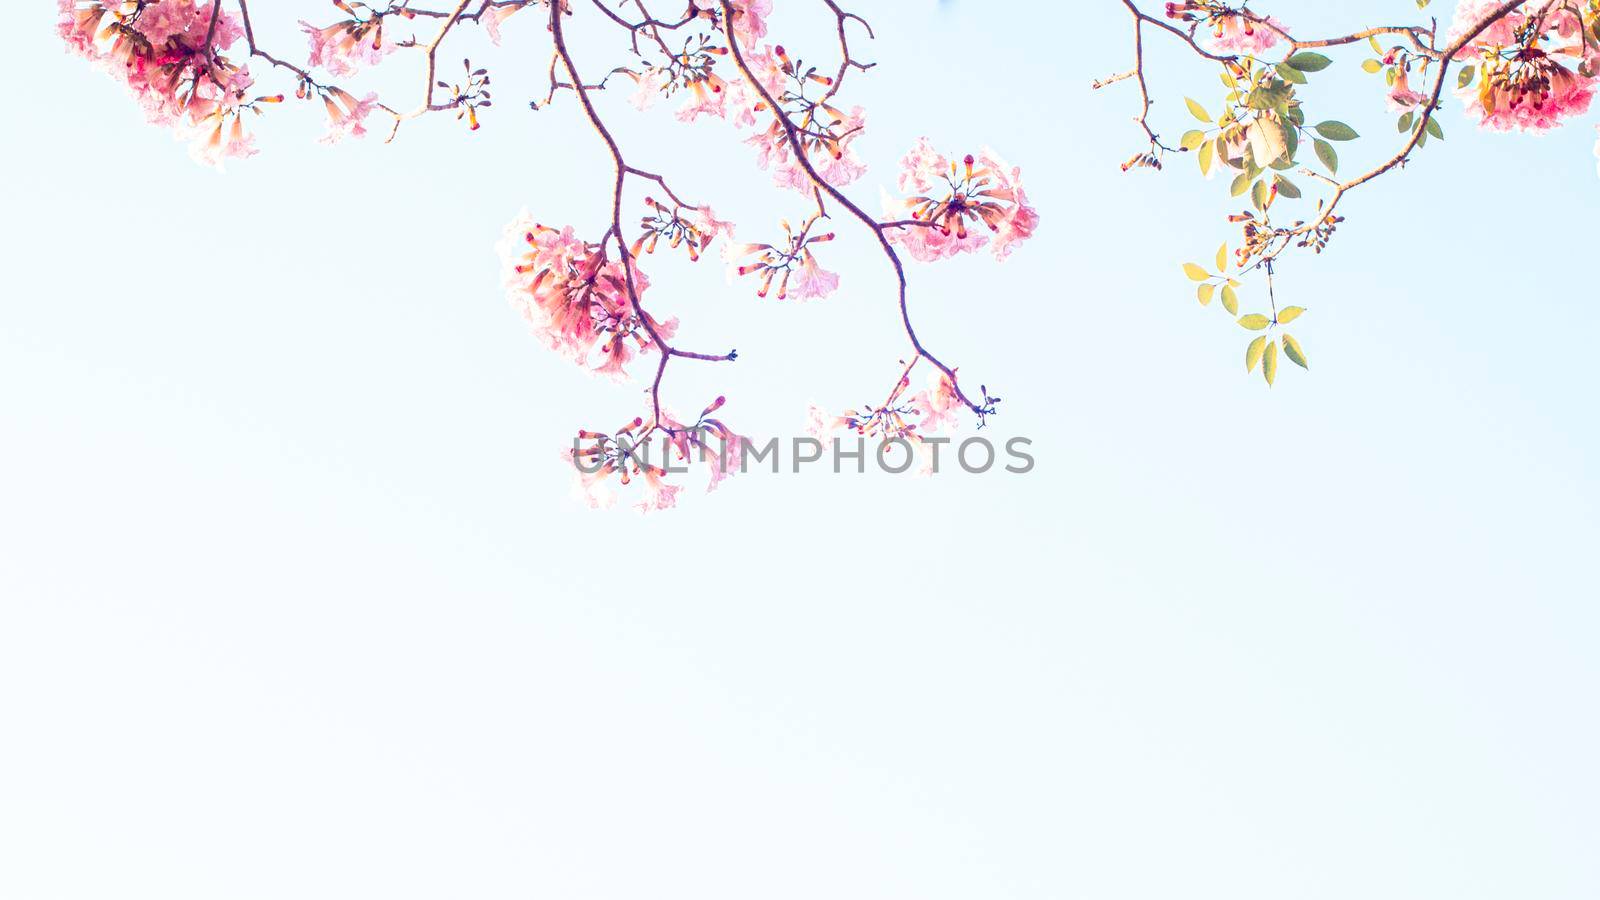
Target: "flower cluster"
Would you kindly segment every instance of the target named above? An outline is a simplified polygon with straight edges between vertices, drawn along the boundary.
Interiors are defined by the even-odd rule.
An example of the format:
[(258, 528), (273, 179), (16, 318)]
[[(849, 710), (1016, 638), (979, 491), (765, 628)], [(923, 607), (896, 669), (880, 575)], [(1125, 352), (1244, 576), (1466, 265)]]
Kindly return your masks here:
[(385, 39), (384, 24), (386, 13), (372, 8), (363, 3), (347, 3), (342, 0), (334, 0), (334, 4), (350, 17), (322, 28), (303, 21), (299, 23), (308, 36), (310, 48), (309, 61), (311, 66), (323, 68), (337, 77), (346, 78), (354, 76), (363, 68), (374, 66), (395, 50), (395, 42)]
[(648, 279), (635, 267), (610, 258), (604, 245), (591, 243), (577, 237), (571, 227), (557, 229), (536, 223), (525, 212), (507, 227), (500, 246), (505, 282), (511, 302), (537, 335), (551, 348), (582, 367), (589, 367), (590, 355), (598, 348), (602, 360), (591, 369), (620, 381), (629, 377), (624, 367), (638, 354), (658, 351), (655, 338), (670, 339), (677, 329), (677, 319), (658, 321), (633, 302), (648, 288)]
[(698, 415), (693, 424), (686, 424), (665, 413), (650, 422), (638, 417), (611, 433), (580, 430), (572, 447), (563, 451), (563, 458), (575, 471), (574, 494), (592, 508), (608, 508), (616, 502), (613, 484), (625, 487), (636, 482), (643, 484), (644, 496), (634, 507), (644, 513), (674, 508), (683, 486), (667, 482), (670, 475), (686, 473), (692, 463), (703, 463), (709, 472), (707, 492), (715, 491), (721, 483), (742, 470), (743, 449), (749, 441), (716, 416), (727, 400), (719, 396)]
[[(924, 389), (910, 394), (912, 372), (917, 362), (913, 359), (882, 404), (868, 404), (834, 415), (815, 405), (808, 409), (806, 432), (815, 439), (826, 443), (835, 432), (848, 431), (881, 443), (902, 442), (923, 460), (921, 474), (933, 474), (937, 459), (926, 451), (929, 438), (959, 429), (959, 414), (967, 405), (960, 397), (951, 373), (933, 370)], [(986, 389), (984, 403), (979, 418), (993, 413), (1001, 398), (988, 397)]]
[[(1559, 125), (1563, 119), (1586, 113), (1596, 90), (1596, 72), (1600, 65), (1600, 41), (1577, 8), (1570, 5), (1529, 3), (1494, 20), (1456, 54), (1456, 59), (1476, 63), (1476, 83), (1470, 76), (1461, 80), (1456, 93), (1484, 128), (1502, 131), (1546, 131)], [(1477, 29), (1500, 5), (1488, 0), (1463, 0), (1450, 35), (1455, 39)]]
[(729, 244), (724, 254), (730, 263), (729, 279), (754, 274), (760, 275), (757, 297), (766, 298), (776, 280), (777, 288), (776, 299), (812, 300), (824, 298), (838, 288), (838, 275), (821, 268), (812, 252), (812, 245), (833, 241), (835, 233), (812, 234), (821, 217), (814, 214), (796, 231), (786, 220), (780, 224), (786, 236), (779, 245), (761, 243)]
[(1028, 204), (1019, 169), (1008, 165), (987, 147), (977, 156), (968, 154), (958, 163), (938, 153), (925, 137), (902, 159), (899, 187), (909, 198), (885, 201), (885, 212), (890, 221), (910, 220), (887, 231), (887, 238), (921, 261), (932, 261), (989, 246), (997, 260), (1004, 260), (1018, 244), (1030, 238), (1040, 219), (1035, 209)]
[(254, 82), (247, 67), (236, 65), (222, 54), (242, 36), (240, 20), (210, 3), (197, 3), (192, 0), (156, 0), (152, 2), (83, 2), (59, 0), (58, 33), (71, 51), (91, 61), (129, 89), (152, 124), (172, 129), (179, 138), (191, 141), (191, 153), (199, 161), (219, 167), (225, 159), (254, 155), (253, 136), (245, 132), (243, 117), (246, 112), (259, 114), (263, 104), (281, 102), (282, 95), (246, 97)]
[(1216, 54), (1256, 55), (1262, 53), (1277, 44), (1280, 36), (1286, 32), (1285, 26), (1275, 18), (1257, 16), (1244, 9), (1235, 9), (1215, 0), (1186, 0), (1186, 2), (1166, 2), (1164, 11), (1167, 18), (1206, 28), (1209, 32), (1209, 49)]

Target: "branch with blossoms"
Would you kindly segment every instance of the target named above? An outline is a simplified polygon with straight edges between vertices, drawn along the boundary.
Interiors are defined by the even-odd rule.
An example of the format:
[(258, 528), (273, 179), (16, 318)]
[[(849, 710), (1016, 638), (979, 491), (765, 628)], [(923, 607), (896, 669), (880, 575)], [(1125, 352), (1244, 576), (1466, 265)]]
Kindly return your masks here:
[[(981, 428), (1001, 402), (982, 385), (975, 390), (927, 346), (914, 327), (907, 257), (925, 264), (987, 249), (1002, 262), (1039, 224), (1016, 169), (988, 149), (952, 158), (920, 139), (900, 163), (899, 192), (876, 216), (843, 191), (867, 172), (854, 147), (867, 130), (865, 110), (843, 102), (848, 77), (876, 66), (856, 56), (852, 42), (876, 37), (866, 20), (832, 0), (804, 4), (826, 19), (836, 39), (823, 64), (811, 64), (768, 37), (772, 0), (678, 0), (678, 13), (657, 17), (639, 0), (612, 5), (595, 0), (451, 0), (445, 9), (422, 8), (407, 0), (331, 0), (330, 22), (299, 22), (309, 44), (302, 56), (262, 45), (248, 0), (59, 0), (59, 33), (69, 49), (124, 84), (154, 123), (189, 141), (194, 158), (213, 167), (257, 154), (256, 137), (245, 125), (292, 97), (322, 108), (329, 143), (367, 135), (369, 119), (387, 120), (390, 141), (405, 123), (444, 114), (479, 132), (494, 104), (490, 71), (467, 60), (452, 81), (438, 64), (452, 36), (462, 27), (480, 26), (497, 47), (512, 16), (539, 22), (548, 44), (548, 91), (526, 103), (549, 129), (570, 126), (553, 112), (567, 95), (613, 172), (609, 194), (596, 208), (599, 226), (550, 225), (525, 212), (507, 226), (499, 248), (508, 297), (541, 343), (586, 371), (628, 383), (636, 362), (649, 359), (645, 404), (610, 431), (583, 429), (562, 456), (575, 471), (576, 490), (592, 507), (610, 505), (619, 489), (639, 488), (641, 511), (674, 507), (683, 486), (670, 480), (673, 461), (706, 465), (710, 491), (740, 470), (744, 438), (723, 420), (726, 396), (717, 396), (694, 417), (676, 415), (664, 392), (673, 362), (734, 363), (739, 354), (691, 350), (676, 344), (678, 318), (659, 313), (645, 260), (659, 251), (701, 260), (718, 244), (731, 282), (748, 285), (757, 300), (806, 302), (830, 297), (842, 279), (824, 266), (831, 242), (864, 235), (896, 277), (894, 296), (909, 347), (887, 400), (832, 416), (813, 406), (807, 425), (819, 437), (839, 429), (920, 448), (967, 416)], [(745, 135), (753, 160), (795, 204), (774, 229), (753, 240), (737, 240), (733, 223), (718, 218), (709, 203), (687, 201), (641, 157), (649, 148), (623, 148), (608, 123), (618, 110), (601, 107), (602, 92), (613, 78), (632, 81), (634, 111), (673, 101), (680, 127), (718, 119)], [(403, 54), (412, 58), (423, 81), (412, 102), (392, 103), (354, 84), (365, 72)], [(616, 37), (611, 59), (578, 59), (566, 37), (572, 22), (583, 18)], [(259, 94), (249, 64), (286, 83), (283, 91)], [(700, 139), (663, 129), (660, 141)], [(919, 365), (926, 371), (926, 388), (912, 390)]]
[[(1216, 299), (1241, 328), (1257, 333), (1245, 348), (1246, 373), (1260, 369), (1269, 386), (1276, 380), (1279, 354), (1308, 369), (1304, 348), (1284, 328), (1306, 311), (1298, 306), (1279, 307), (1273, 287), (1274, 269), (1293, 251), (1323, 252), (1345, 220), (1339, 205), (1349, 193), (1411, 163), (1428, 142), (1445, 139), (1437, 116), (1447, 87), (1484, 130), (1542, 133), (1586, 114), (1600, 78), (1600, 0), (1460, 0), (1449, 29), (1441, 36), (1437, 23), (1367, 27), (1330, 37), (1302, 38), (1277, 18), (1219, 0), (1167, 2), (1160, 14), (1147, 13), (1136, 0), (1118, 0), (1132, 17), (1133, 68), (1093, 83), (1095, 90), (1131, 80), (1140, 94), (1136, 119), (1146, 145), (1122, 164), (1122, 170), (1162, 170), (1173, 156), (1191, 155), (1203, 177), (1227, 176), (1230, 195), (1245, 204), (1226, 215), (1239, 234), (1217, 250), (1213, 268), (1190, 261), (1182, 265), (1203, 307)], [(1367, 46), (1372, 54), (1359, 64), (1364, 73), (1383, 76), (1388, 110), (1397, 116), (1398, 148), (1358, 175), (1340, 176), (1340, 145), (1360, 138), (1356, 131), (1340, 120), (1311, 115), (1305, 93), (1336, 61), (1319, 49)], [(1146, 68), (1147, 37), (1163, 40), (1217, 68), (1222, 88), (1219, 100), (1183, 99), (1191, 125), (1175, 140), (1166, 140), (1151, 122), (1155, 104)], [(1265, 282), (1265, 310), (1240, 314), (1239, 294), (1246, 278), (1256, 275)], [(1305, 189), (1290, 176), (1306, 179)]]

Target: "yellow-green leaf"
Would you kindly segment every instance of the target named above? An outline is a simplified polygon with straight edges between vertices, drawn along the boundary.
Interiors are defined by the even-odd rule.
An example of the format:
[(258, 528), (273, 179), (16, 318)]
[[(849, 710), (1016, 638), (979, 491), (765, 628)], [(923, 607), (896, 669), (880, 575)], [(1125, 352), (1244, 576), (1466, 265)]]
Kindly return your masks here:
[(1266, 316), (1262, 314), (1248, 314), (1238, 319), (1238, 323), (1247, 330), (1258, 331), (1264, 330), (1271, 324), (1271, 320)]
[(1216, 262), (1219, 273), (1227, 271), (1227, 244), (1225, 241), (1220, 247), (1216, 255)]
[(1370, 74), (1374, 74), (1380, 71), (1384, 67), (1379, 59), (1368, 59), (1362, 62), (1361, 68), (1366, 72)]
[(1285, 308), (1278, 313), (1277, 321), (1279, 325), (1287, 324), (1298, 318), (1301, 314), (1305, 312), (1304, 308), (1296, 306), (1290, 306)]
[(1263, 335), (1256, 338), (1248, 345), (1246, 356), (1247, 373), (1254, 371), (1261, 359), (1266, 346), (1267, 338)]
[(1206, 281), (1211, 276), (1205, 269), (1193, 263), (1184, 263), (1183, 266), (1184, 271), (1189, 278), (1194, 281)]
[(1204, 132), (1197, 130), (1191, 130), (1184, 133), (1180, 140), (1180, 145), (1184, 150), (1193, 151), (1200, 147), (1207, 140)]
[(1203, 176), (1208, 175), (1214, 159), (1215, 150), (1213, 142), (1207, 141), (1200, 146), (1198, 153), (1198, 165)]
[(1224, 286), (1221, 293), (1221, 302), (1230, 315), (1238, 316), (1238, 303), (1237, 294), (1232, 284)]
[(1211, 118), (1203, 106), (1193, 99), (1185, 97), (1185, 101), (1189, 110), (1198, 120), (1208, 123), (1212, 122)]
[(1197, 291), (1197, 298), (1202, 306), (1208, 305), (1212, 300), (1216, 287), (1214, 284), (1206, 283), (1198, 286)]
[(1308, 363), (1299, 342), (1289, 334), (1283, 334), (1284, 353), (1295, 363), (1305, 369), (1309, 369)]
[(1266, 345), (1263, 361), (1263, 375), (1270, 387), (1274, 383), (1277, 370), (1277, 344), (1274, 340)]

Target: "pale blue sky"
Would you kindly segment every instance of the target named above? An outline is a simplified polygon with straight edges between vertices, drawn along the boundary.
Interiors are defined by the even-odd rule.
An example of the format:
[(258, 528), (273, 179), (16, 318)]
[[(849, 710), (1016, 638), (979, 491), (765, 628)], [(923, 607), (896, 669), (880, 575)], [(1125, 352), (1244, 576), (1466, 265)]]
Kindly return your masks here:
[[(745, 477), (662, 518), (574, 506), (554, 455), (571, 430), (631, 418), (635, 393), (582, 375), (529, 338), (504, 302), (491, 245), (523, 205), (546, 221), (600, 230), (608, 165), (569, 98), (536, 115), (519, 109), (549, 56), (536, 22), (513, 19), (498, 53), (473, 36), (445, 51), (490, 64), (503, 102), (473, 136), (445, 117), (408, 124), (397, 142), (320, 147), (312, 110), (277, 111), (261, 126), (261, 155), (221, 176), (197, 167), (106, 78), (59, 51), (47, 2), (21, 8), (0, 241), (8, 276), (0, 332), (0, 895), (10, 898), (849, 898), (1579, 899), (1600, 893), (1595, 507), (1593, 218), (1600, 203), (1591, 122), (1542, 138), (1479, 135), (1448, 105), (1447, 142), (1348, 199), (1348, 220), (1327, 255), (1285, 263), (1279, 290), (1310, 311), (1296, 328), (1315, 369), (1284, 368), (1274, 391), (1242, 373), (1246, 333), (1196, 303), (1177, 263), (1207, 256), (1225, 236), (1226, 183), (1200, 181), (1187, 167), (1122, 176), (1116, 165), (1138, 148), (1131, 84), (1092, 94), (1087, 82), (1127, 67), (1130, 26), (1118, 3), (859, 3), (880, 34), (862, 53), (883, 65), (849, 89), (870, 115), (859, 149), (875, 169), (852, 193), (869, 204), (918, 134), (956, 152), (989, 143), (1022, 169), (1044, 221), (1037, 238), (1001, 267), (980, 257), (911, 270), (915, 311), (928, 344), (1006, 398), (994, 435), (1032, 437), (1039, 468), (1028, 477)], [(806, 307), (756, 301), (709, 264), (663, 272), (652, 297), (696, 347), (742, 351), (734, 368), (674, 366), (668, 388), (686, 407), (725, 392), (730, 420), (751, 434), (795, 432), (810, 400), (837, 408), (884, 392), (903, 351), (885, 270), (859, 231), (845, 226), (827, 254), (846, 279), (838, 296)], [(802, 209), (755, 174), (731, 131), (634, 115), (619, 92), (601, 105), (632, 154), (758, 235)], [(1307, 100), (1368, 135), (1342, 152), (1348, 171), (1392, 153), (1393, 125), (1356, 51), (1314, 81)], [(1305, 29), (1414, 18), (1412, 1), (1284, 2), (1262, 9)], [(1216, 82), (1151, 37), (1157, 124), (1186, 129), (1180, 98)], [(795, 53), (826, 56), (825, 34), (800, 23), (821, 4), (781, 0), (776, 24)], [(325, 8), (295, 1), (262, 38), (299, 56), (288, 21)], [(574, 25), (589, 72), (605, 68), (587, 25)], [(410, 62), (394, 61), (401, 98), (417, 89)]]

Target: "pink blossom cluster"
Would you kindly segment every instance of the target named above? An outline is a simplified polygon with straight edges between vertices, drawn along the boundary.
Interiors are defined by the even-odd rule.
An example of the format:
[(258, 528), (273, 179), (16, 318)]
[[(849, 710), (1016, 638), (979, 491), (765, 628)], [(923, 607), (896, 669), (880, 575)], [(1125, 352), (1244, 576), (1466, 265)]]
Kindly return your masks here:
[(337, 77), (346, 78), (353, 76), (362, 68), (376, 65), (395, 49), (395, 43), (384, 39), (383, 14), (376, 14), (364, 19), (352, 18), (324, 27), (318, 27), (304, 21), (298, 23), (307, 34), (310, 46), (309, 65), (323, 68)]
[(918, 261), (932, 261), (974, 251), (988, 244), (997, 261), (1005, 259), (1016, 246), (1030, 237), (1038, 224), (1038, 213), (1029, 205), (1018, 168), (1009, 166), (987, 147), (978, 156), (966, 155), (959, 164), (935, 150), (928, 140), (923, 137), (901, 161), (900, 191), (911, 196), (898, 200), (884, 200), (887, 220), (909, 223), (887, 230), (889, 242), (903, 247)]
[(684, 486), (668, 483), (668, 476), (686, 470), (692, 463), (702, 462), (709, 471), (708, 494), (742, 469), (742, 451), (748, 439), (734, 431), (717, 415), (727, 400), (719, 396), (689, 425), (665, 411), (650, 421), (638, 417), (611, 433), (580, 430), (573, 446), (562, 450), (562, 458), (575, 470), (573, 493), (591, 508), (608, 508), (616, 502), (615, 484), (625, 487), (637, 481), (643, 484), (644, 494), (634, 508), (645, 513), (674, 508)]
[(675, 112), (679, 121), (690, 123), (702, 117), (723, 119), (737, 128), (753, 127), (763, 120), (768, 122), (744, 141), (755, 150), (757, 168), (771, 172), (775, 184), (805, 194), (813, 188), (810, 176), (793, 152), (786, 129), (769, 115), (758, 118), (769, 106), (761, 93), (774, 97), (790, 96), (796, 108), (791, 111), (808, 162), (826, 182), (840, 188), (859, 179), (866, 169), (851, 145), (865, 131), (865, 112), (859, 105), (845, 111), (826, 99), (804, 100), (806, 87), (818, 85), (825, 95), (833, 79), (808, 68), (804, 70), (779, 46), (749, 47), (741, 52), (745, 62), (760, 84), (760, 91), (739, 73), (723, 78), (716, 69), (718, 59), (727, 56), (726, 48), (706, 44), (663, 65), (630, 73), (638, 87), (631, 100), (637, 109), (649, 108), (660, 96), (683, 92), (687, 101)]
[(813, 404), (807, 412), (806, 432), (814, 439), (826, 443), (838, 432), (851, 432), (883, 442), (904, 441), (924, 462), (919, 474), (933, 474), (935, 462), (931, 454), (925, 453), (927, 437), (959, 429), (959, 412), (966, 408), (949, 376), (938, 370), (932, 371), (924, 389), (908, 396), (912, 371), (908, 367), (883, 405), (861, 409), (853, 409), (834, 415)]
[(153, 0), (149, 2), (79, 2), (75, 0), (58, 0), (58, 32), (70, 51), (89, 60), (129, 89), (152, 124), (173, 129), (178, 138), (191, 141), (191, 153), (199, 162), (220, 166), (225, 158), (254, 155), (253, 136), (245, 133), (242, 115), (247, 110), (259, 112), (258, 104), (282, 101), (282, 96), (245, 98), (254, 81), (247, 68), (234, 65), (221, 55), (243, 35), (241, 24), (232, 14), (193, 0)]
[(1244, 9), (1235, 9), (1215, 0), (1184, 0), (1184, 2), (1166, 2), (1164, 11), (1167, 18), (1192, 23), (1191, 28), (1205, 27), (1209, 30), (1208, 49), (1217, 54), (1257, 55), (1276, 45), (1281, 34), (1286, 33), (1286, 27), (1275, 18), (1255, 16)]
[(797, 231), (786, 222), (780, 224), (786, 235), (780, 244), (748, 243), (726, 245), (724, 257), (729, 262), (729, 279), (755, 274), (759, 275), (757, 297), (765, 298), (776, 283), (776, 300), (791, 299), (802, 301), (825, 298), (836, 290), (840, 282), (839, 276), (822, 268), (816, 259), (812, 249), (814, 245), (835, 240), (834, 232), (813, 234), (822, 217), (814, 214)]
[[(772, 12), (772, 0), (733, 0), (732, 6), (735, 13), (733, 25), (735, 33), (746, 47), (753, 48), (759, 40), (767, 34), (767, 18)], [(721, 7), (719, 0), (692, 0), (693, 7), (708, 15), (716, 13)]]
[(658, 321), (634, 305), (633, 296), (643, 296), (649, 282), (637, 266), (627, 267), (609, 257), (604, 246), (579, 239), (570, 227), (558, 229), (536, 223), (524, 212), (507, 227), (499, 247), (509, 299), (535, 332), (552, 349), (586, 369), (597, 347), (602, 359), (592, 370), (620, 381), (629, 377), (624, 367), (638, 354), (656, 351), (653, 334), (668, 340), (676, 331), (677, 319)]
[[(1587, 113), (1596, 89), (1596, 72), (1600, 67), (1600, 49), (1587, 33), (1583, 17), (1570, 5), (1554, 5), (1547, 9), (1532, 2), (1492, 22), (1458, 52), (1456, 59), (1476, 61), (1478, 71), (1476, 80), (1456, 90), (1468, 113), (1478, 118), (1481, 126), (1489, 130), (1540, 132), (1559, 126), (1562, 120)], [(1452, 43), (1470, 33), (1503, 5), (1493, 0), (1461, 0), (1449, 38)]]

